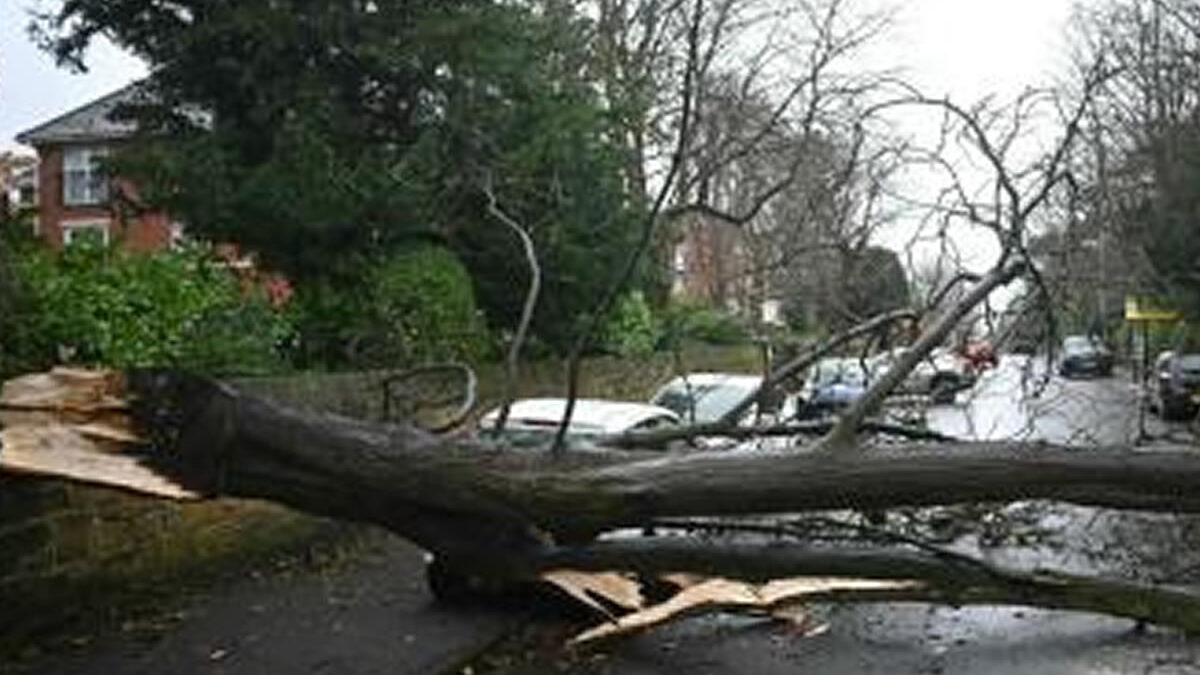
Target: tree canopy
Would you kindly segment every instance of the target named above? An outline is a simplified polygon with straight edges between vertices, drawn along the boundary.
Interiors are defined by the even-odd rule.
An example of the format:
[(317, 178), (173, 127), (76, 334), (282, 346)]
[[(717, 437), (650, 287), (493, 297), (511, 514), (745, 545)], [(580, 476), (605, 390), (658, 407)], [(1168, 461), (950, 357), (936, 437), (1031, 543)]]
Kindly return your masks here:
[(520, 283), (519, 244), (486, 211), (485, 191), (535, 238), (546, 281), (534, 328), (551, 342), (562, 336), (632, 247), (640, 197), (626, 193), (622, 157), (588, 70), (585, 20), (560, 3), (508, 3), (473, 0), (434, 3), (409, 1), (232, 3), (207, 0), (164, 2), (77, 0), (38, 21), (44, 45), (65, 62), (81, 64), (82, 51), (94, 34), (103, 33), (150, 64), (149, 101), (125, 112), (138, 118), (145, 137), (117, 166), (144, 184), (144, 200), (179, 214), (196, 234), (212, 240), (238, 242), (295, 280), (356, 277), (359, 257), (411, 246), (416, 239), (447, 242), (470, 269), (481, 304), (493, 322), (507, 327), (521, 298), (509, 290)]

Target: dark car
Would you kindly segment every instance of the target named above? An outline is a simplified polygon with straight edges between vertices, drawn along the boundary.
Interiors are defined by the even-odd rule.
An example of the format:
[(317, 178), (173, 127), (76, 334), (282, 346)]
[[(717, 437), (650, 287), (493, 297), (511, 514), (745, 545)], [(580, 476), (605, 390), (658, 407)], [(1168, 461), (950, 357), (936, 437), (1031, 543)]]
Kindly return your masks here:
[(1156, 406), (1163, 419), (1182, 419), (1194, 417), (1200, 408), (1200, 353), (1169, 353), (1162, 354), (1156, 361), (1156, 380), (1153, 395)]
[(866, 368), (860, 359), (831, 357), (822, 359), (811, 368), (797, 410), (797, 416), (802, 419), (822, 417), (847, 408), (864, 395), (868, 385)]
[(1063, 341), (1058, 370), (1063, 377), (1074, 377), (1085, 376), (1104, 377), (1112, 374), (1113, 366), (1113, 356), (1104, 344), (1098, 340), (1089, 336), (1075, 335), (1066, 337)]

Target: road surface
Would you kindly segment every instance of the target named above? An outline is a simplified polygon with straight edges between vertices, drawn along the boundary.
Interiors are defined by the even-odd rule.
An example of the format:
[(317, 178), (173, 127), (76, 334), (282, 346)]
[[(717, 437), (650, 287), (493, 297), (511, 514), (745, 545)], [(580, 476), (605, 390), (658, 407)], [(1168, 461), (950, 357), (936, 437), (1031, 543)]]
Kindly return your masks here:
[[(1174, 631), (1136, 626), (1135, 622), (1091, 614), (1006, 606), (957, 608), (912, 604), (820, 606), (813, 611), (829, 628), (822, 634), (804, 638), (778, 622), (733, 616), (690, 619), (565, 661), (561, 655), (530, 660), (502, 672), (558, 672), (635, 675), (756, 673), (762, 675), (808, 672), (832, 675), (881, 674), (996, 675), (1018, 673), (1054, 675), (1137, 674), (1153, 675), (1200, 674), (1200, 639), (1190, 639)], [(1120, 376), (1091, 380), (1046, 379), (1042, 364), (1010, 356), (953, 404), (927, 410), (931, 428), (966, 438), (1043, 440), (1078, 445), (1131, 443), (1144, 435), (1185, 439), (1186, 424), (1167, 425), (1138, 411), (1138, 387)], [(1093, 573), (1100, 570), (1146, 578), (1200, 567), (1193, 533), (1200, 530), (1200, 521), (1175, 516), (1122, 514), (1065, 506), (1018, 505), (1006, 510), (1015, 516), (1034, 514), (1036, 529), (1046, 529), (1045, 537), (1026, 547), (984, 546), (974, 540), (959, 545), (995, 563), (1016, 566), (1052, 565), (1059, 569)], [(1161, 569), (1163, 559), (1176, 570)]]

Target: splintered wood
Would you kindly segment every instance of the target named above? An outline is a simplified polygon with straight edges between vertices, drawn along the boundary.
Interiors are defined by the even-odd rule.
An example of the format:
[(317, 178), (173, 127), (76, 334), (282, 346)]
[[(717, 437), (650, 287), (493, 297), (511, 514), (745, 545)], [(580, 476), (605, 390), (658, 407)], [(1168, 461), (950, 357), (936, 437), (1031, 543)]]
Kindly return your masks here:
[(57, 477), (120, 488), (172, 499), (194, 499), (200, 496), (181, 487), (148, 468), (132, 452), (143, 448), (131, 418), (129, 397), (120, 374), (112, 371), (57, 368), (49, 372), (29, 375), (4, 382), (0, 396), (0, 472)]
[[(684, 616), (713, 611), (758, 611), (795, 625), (802, 635), (816, 634), (823, 628), (815, 624), (803, 609), (803, 601), (811, 596), (844, 591), (880, 591), (922, 588), (922, 582), (911, 580), (883, 580), (829, 577), (798, 577), (759, 583), (683, 574), (663, 575), (662, 580), (677, 586), (679, 591), (663, 602), (647, 606), (641, 601), (640, 584), (631, 577), (611, 572), (582, 572), (570, 570), (554, 570), (542, 574), (542, 579), (555, 585), (577, 599), (608, 615), (608, 621), (575, 636), (570, 642), (579, 644), (644, 630)], [(615, 617), (596, 600), (603, 599), (631, 612)]]

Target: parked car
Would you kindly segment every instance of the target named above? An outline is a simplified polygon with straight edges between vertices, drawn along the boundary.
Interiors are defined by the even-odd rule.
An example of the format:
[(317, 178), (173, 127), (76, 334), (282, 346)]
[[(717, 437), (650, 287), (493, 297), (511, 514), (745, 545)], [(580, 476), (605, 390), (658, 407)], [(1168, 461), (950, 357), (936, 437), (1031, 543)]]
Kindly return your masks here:
[[(634, 430), (649, 430), (678, 425), (681, 420), (674, 411), (658, 406), (644, 403), (595, 399), (577, 399), (567, 431), (569, 438), (584, 441)], [(511, 405), (504, 429), (504, 437), (521, 445), (539, 445), (552, 438), (557, 431), (565, 412), (567, 400), (563, 398), (531, 398), (515, 400)], [(479, 422), (480, 432), (485, 433), (496, 428), (500, 413), (499, 407), (484, 415)]]
[(821, 417), (846, 408), (862, 397), (868, 386), (868, 366), (861, 359), (829, 357), (820, 360), (810, 368), (800, 398), (798, 417), (805, 418)]
[[(601, 437), (636, 430), (648, 430), (677, 426), (679, 422), (678, 414), (668, 409), (644, 403), (593, 399), (577, 399), (567, 433), (573, 444), (587, 447), (590, 442)], [(557, 432), (568, 402), (563, 398), (529, 398), (512, 402), (501, 437), (515, 448), (528, 447), (544, 448)], [(462, 571), (450, 563), (431, 554), (425, 554), (426, 583), (437, 600), (451, 603), (465, 601), (516, 590), (512, 587)], [(495, 433), (500, 413), (498, 408), (484, 414), (478, 425), (481, 434)]]
[[(753, 375), (707, 372), (699, 372), (676, 377), (660, 388), (650, 399), (651, 404), (667, 408), (675, 412), (683, 423), (709, 423), (717, 421), (760, 387), (762, 380), (761, 376)], [(767, 392), (760, 412), (757, 404), (751, 407), (741, 420), (742, 424), (752, 424), (761, 415), (773, 421), (784, 405), (784, 396), (778, 392)]]
[(1112, 354), (1101, 341), (1090, 336), (1080, 335), (1072, 335), (1063, 339), (1059, 360), (1058, 371), (1061, 376), (1068, 378), (1082, 376), (1106, 377), (1112, 374), (1114, 360)]
[(1151, 392), (1151, 404), (1164, 419), (1187, 419), (1195, 416), (1200, 409), (1200, 353), (1186, 353), (1164, 352), (1155, 361), (1155, 380)]
[[(928, 395), (935, 404), (952, 404), (957, 393), (973, 386), (976, 379), (975, 370), (970, 361), (948, 349), (936, 348), (921, 360), (898, 386), (894, 393)], [(868, 360), (870, 377), (874, 379), (881, 377), (892, 368), (908, 350), (902, 347), (879, 353)]]

